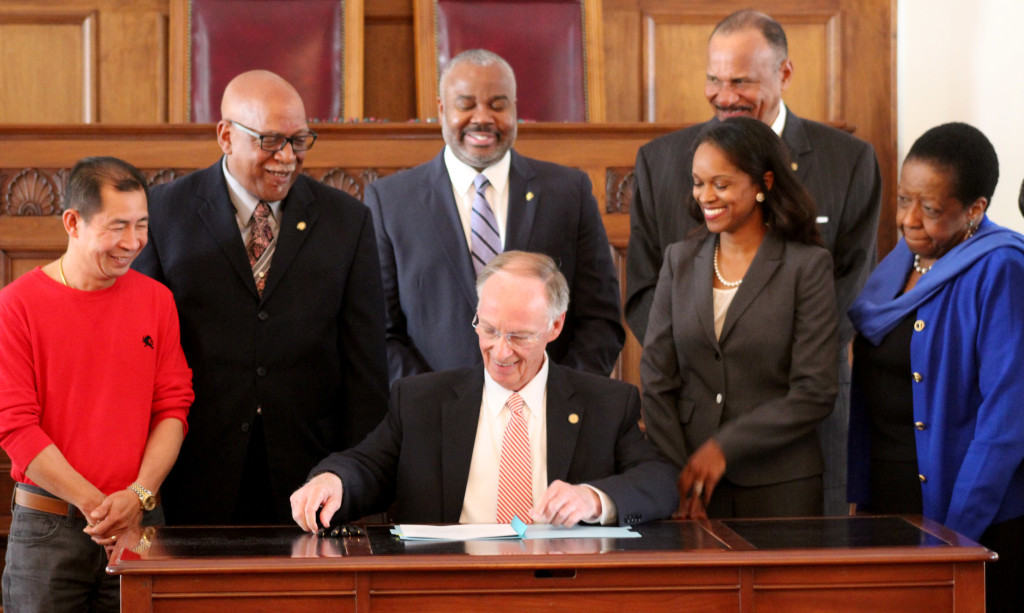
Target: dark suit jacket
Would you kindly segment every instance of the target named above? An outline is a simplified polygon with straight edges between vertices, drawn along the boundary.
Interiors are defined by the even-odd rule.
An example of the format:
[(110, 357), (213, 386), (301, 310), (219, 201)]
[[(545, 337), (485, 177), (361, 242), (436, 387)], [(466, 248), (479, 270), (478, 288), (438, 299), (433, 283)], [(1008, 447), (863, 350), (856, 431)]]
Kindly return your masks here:
[[(820, 123), (800, 118), (787, 108), (788, 114), (782, 138), (796, 167), (796, 175), (815, 200), (819, 216), (829, 218), (819, 224), (823, 239), (833, 256), (837, 306), (841, 316), (840, 339), (844, 345), (852, 336), (852, 327), (845, 315), (875, 265), (877, 227), (880, 207), (881, 183), (877, 160), (871, 145), (848, 134)], [(667, 246), (679, 240), (700, 224), (687, 214), (687, 203), (692, 197), (692, 160), (695, 140), (703, 128), (715, 119), (658, 138), (640, 148), (637, 157), (632, 205), (630, 211), (630, 237), (626, 264), (627, 284), (625, 315), (630, 328), (643, 342), (656, 284)]]
[[(442, 152), (430, 162), (372, 183), (367, 189), (365, 199), (374, 216), (386, 304), (389, 372), (392, 381), (407, 375), (482, 363), (477, 337), (471, 326), (477, 303), (474, 270)], [(609, 244), (588, 177), (577, 170), (520, 156), (512, 151), (509, 181), (509, 201), (505, 250), (539, 251), (554, 258), (569, 283), (571, 298), (563, 332), (547, 349), (554, 362), (606, 376), (612, 371), (624, 342), (617, 278), (610, 255)]]
[(822, 248), (784, 241), (768, 233), (728, 308), (720, 339), (715, 338), (712, 287), (715, 235), (670, 245), (657, 287), (641, 363), (641, 375), (644, 388), (644, 418), (648, 435), (662, 453), (681, 468), (700, 445), (713, 436), (726, 456), (726, 478), (742, 487), (779, 483), (822, 473), (822, 450), (814, 427), (831, 412), (837, 391), (837, 322), (830, 255)]
[(193, 375), (196, 398), (189, 417), (189, 433), (163, 490), (168, 520), (173, 523), (227, 523), (234, 508), (256, 408), (261, 406), (275, 510), (281, 522), (290, 522), (289, 494), (302, 484), (310, 468), (330, 451), (356, 444), (385, 414), (387, 391), (383, 304), (372, 220), (367, 209), (353, 197), (301, 175), (282, 204), (277, 244), (262, 300), (258, 295), (219, 160), (214, 166), (153, 189), (150, 198), (150, 241), (133, 266), (171, 288), (180, 314), (182, 344)]
[[(393, 507), (395, 521), (423, 523), (458, 523), (461, 514), (475, 440), (484, 384), (483, 366), (475, 366), (402, 379), (393, 386), (387, 418), (357, 447), (330, 455), (310, 473), (333, 472), (343, 479), (343, 501), (335, 521), (351, 520)], [(587, 483), (606, 492), (617, 505), (619, 524), (634, 524), (667, 517), (677, 508), (676, 471), (656, 454), (639, 430), (639, 395), (635, 386), (551, 364), (548, 377), (546, 405), (548, 478), (575, 484)], [(571, 412), (580, 416), (577, 424), (568, 421)]]

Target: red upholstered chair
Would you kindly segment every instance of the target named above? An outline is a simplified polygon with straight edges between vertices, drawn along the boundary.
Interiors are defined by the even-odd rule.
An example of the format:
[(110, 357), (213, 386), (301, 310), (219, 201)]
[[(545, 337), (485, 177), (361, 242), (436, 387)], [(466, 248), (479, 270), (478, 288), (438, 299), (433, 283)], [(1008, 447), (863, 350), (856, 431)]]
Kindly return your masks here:
[(438, 77), (445, 64), (462, 50), (484, 48), (499, 54), (509, 62), (516, 74), (518, 118), (537, 121), (604, 122), (604, 95), (600, 0), (414, 0), (416, 47), (418, 111), (421, 118), (435, 117)]
[(358, 117), (362, 115), (363, 47), (363, 0), (171, 0), (170, 116), (173, 121), (210, 123), (220, 120), (220, 98), (227, 83), (239, 73), (253, 69), (266, 69), (279, 74), (295, 86), (304, 100), (308, 117), (323, 119)]

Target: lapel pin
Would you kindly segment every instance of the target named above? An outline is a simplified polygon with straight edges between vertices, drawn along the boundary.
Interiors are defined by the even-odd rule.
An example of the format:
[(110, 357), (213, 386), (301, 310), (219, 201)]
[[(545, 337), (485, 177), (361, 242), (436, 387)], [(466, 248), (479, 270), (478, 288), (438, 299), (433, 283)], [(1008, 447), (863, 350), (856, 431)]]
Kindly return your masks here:
[(796, 162), (792, 162), (791, 164), (791, 168), (794, 172), (797, 171), (798, 167), (798, 165)]
[(306, 222), (302, 221), (300, 221), (296, 226), (299, 231), (301, 231), (305, 230), (307, 226)]
[(572, 413), (568, 415), (568, 420), (570, 424), (577, 424), (579, 421), (579, 417), (577, 413)]
[(532, 191), (527, 193), (525, 197), (527, 201), (531, 201), (534, 197), (534, 195)]

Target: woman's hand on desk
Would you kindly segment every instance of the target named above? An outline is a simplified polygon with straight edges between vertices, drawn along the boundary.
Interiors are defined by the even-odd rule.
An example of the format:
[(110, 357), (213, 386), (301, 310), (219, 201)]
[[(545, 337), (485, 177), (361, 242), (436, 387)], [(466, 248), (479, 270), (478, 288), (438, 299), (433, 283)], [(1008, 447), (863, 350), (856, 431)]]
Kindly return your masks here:
[(315, 476), (291, 495), (290, 500), (293, 520), (305, 531), (315, 533), (318, 529), (316, 512), (320, 510), (319, 519), (323, 526), (328, 526), (334, 514), (340, 509), (343, 495), (343, 486), (340, 478), (334, 473), (326, 472)]
[(710, 501), (713, 491), (724, 474), (726, 467), (725, 455), (719, 445), (713, 438), (708, 440), (693, 453), (681, 473), (677, 484), (680, 496), (680, 506), (676, 515), (682, 519), (701, 519), (707, 517), (705, 508)]

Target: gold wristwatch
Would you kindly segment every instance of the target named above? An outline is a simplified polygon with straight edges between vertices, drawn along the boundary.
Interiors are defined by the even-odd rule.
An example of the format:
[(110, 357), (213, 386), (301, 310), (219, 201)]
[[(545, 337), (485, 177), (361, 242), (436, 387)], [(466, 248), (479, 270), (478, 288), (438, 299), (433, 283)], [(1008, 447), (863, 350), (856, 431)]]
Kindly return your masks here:
[(140, 505), (143, 511), (150, 511), (154, 509), (157, 501), (155, 495), (149, 490), (137, 483), (133, 483), (127, 488), (136, 493), (140, 500)]

